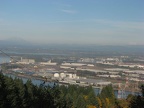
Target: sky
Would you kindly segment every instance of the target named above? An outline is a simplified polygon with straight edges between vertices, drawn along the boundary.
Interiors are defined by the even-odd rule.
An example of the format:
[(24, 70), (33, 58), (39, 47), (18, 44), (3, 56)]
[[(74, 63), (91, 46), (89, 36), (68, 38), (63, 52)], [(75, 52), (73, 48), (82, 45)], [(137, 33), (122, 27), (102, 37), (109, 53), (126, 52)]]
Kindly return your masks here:
[(0, 40), (6, 39), (17, 38), (23, 39), (30, 42), (40, 44), (81, 44), (116, 45), (144, 45), (144, 0), (0, 0)]

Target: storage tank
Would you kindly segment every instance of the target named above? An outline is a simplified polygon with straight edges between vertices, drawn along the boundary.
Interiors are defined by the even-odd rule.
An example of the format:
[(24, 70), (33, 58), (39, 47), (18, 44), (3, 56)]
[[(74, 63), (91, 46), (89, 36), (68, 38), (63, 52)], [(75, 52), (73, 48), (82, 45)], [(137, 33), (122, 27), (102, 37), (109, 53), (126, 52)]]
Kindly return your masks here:
[(54, 76), (54, 77), (58, 78), (59, 77), (59, 73), (55, 73)]
[(76, 78), (76, 74), (73, 74), (73, 78)]
[(69, 74), (69, 78), (72, 78), (73, 75), (71, 74)]
[(66, 74), (64, 73), (60, 73), (60, 77), (62, 78), (66, 77)]

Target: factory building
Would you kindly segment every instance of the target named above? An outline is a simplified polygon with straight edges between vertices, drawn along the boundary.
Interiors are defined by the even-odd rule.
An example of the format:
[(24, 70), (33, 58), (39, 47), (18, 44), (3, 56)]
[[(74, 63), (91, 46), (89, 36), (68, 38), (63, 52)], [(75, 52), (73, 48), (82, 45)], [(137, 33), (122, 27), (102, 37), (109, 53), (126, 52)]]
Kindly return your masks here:
[(111, 84), (111, 82), (109, 81), (100, 80), (92, 79), (81, 79), (81, 78), (75, 81), (81, 84), (85, 84), (99, 86), (105, 86)]
[(86, 66), (86, 64), (78, 63), (62, 63), (62, 66)]
[(54, 78), (61, 78), (59, 79), (63, 78), (76, 79), (77, 77), (77, 75), (76, 74), (68, 73), (54, 73)]
[(20, 64), (34, 64), (35, 62), (35, 60), (33, 59), (23, 59), (21, 56), (21, 60), (18, 62), (15, 63)]
[(95, 59), (91, 58), (82, 58), (78, 60), (78, 62), (87, 63), (95, 63)]
[(48, 62), (40, 62), (40, 65), (49, 65), (54, 66), (58, 64), (54, 62), (53, 61), (52, 63), (50, 59)]

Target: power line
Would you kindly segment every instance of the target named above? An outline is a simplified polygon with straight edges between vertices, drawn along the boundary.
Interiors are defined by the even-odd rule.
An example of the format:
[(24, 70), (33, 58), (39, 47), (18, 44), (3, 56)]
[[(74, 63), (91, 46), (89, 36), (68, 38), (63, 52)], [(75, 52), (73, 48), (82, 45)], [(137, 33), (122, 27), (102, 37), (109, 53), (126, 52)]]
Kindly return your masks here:
[[(20, 61), (16, 60), (8, 54), (3, 51), (0, 49), (1, 54), (2, 53), (11, 59), (17, 62), (18, 62)], [(27, 67), (23, 64), (18, 64), (20, 65), (25, 68)]]
[(11, 56), (0, 49), (1, 52), (7, 56), (13, 59)]
[[(1, 52), (7, 56), (14, 60), (13, 56), (12, 58), (11, 56), (0, 49), (0, 53)], [(46, 84), (45, 83), (46, 80), (47, 82), (47, 78), (46, 77), (42, 85)], [(19, 64), (21, 65), (26, 68), (27, 67), (23, 64)], [(30, 65), (32, 64), (28, 65), (32, 67), (34, 67)], [(14, 61), (19, 62), (17, 60)]]

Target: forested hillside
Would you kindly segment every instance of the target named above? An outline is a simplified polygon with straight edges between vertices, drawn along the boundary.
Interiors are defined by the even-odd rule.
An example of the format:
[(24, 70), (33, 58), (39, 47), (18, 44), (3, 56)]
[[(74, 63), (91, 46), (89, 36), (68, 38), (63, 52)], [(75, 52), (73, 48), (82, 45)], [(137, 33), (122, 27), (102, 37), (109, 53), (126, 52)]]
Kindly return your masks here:
[(102, 89), (101, 93), (97, 96), (96, 96), (92, 87), (82, 87), (74, 85), (62, 86), (54, 85), (53, 87), (47, 86), (42, 85), (38, 86), (32, 84), (31, 80), (29, 80), (25, 83), (20, 79), (15, 78), (15, 79), (10, 78), (1, 74), (0, 75), (0, 108), (143, 108), (144, 102), (144, 86), (141, 86), (143, 92), (143, 96), (134, 96), (130, 95), (127, 99), (119, 100), (116, 99), (111, 85), (108, 86)]

